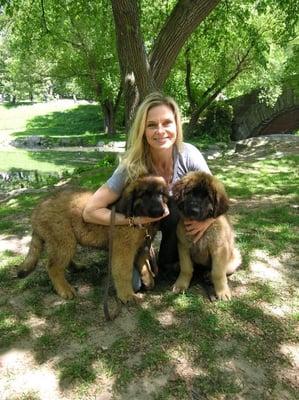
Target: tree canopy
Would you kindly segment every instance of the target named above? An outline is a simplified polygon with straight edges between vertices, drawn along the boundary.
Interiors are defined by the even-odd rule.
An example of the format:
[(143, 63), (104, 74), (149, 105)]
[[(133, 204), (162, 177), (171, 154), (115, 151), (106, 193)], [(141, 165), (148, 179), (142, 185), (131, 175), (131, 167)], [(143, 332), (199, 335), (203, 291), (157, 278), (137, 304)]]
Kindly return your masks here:
[(295, 73), (298, 43), (294, 42), (299, 12), (298, 2), (294, 0), (277, 1), (271, 0), (225, 0), (158, 0), (154, 2), (147, 0), (94, 0), (86, 2), (82, 0), (59, 2), (54, 1), (0, 0), (0, 92), (13, 98), (42, 96), (46, 98), (54, 94), (65, 96), (74, 95), (97, 101), (104, 117), (106, 131), (111, 134), (115, 131), (116, 113), (123, 104), (128, 125), (133, 115), (135, 108), (145, 95), (154, 90), (163, 90), (175, 97), (191, 120), (192, 130), (203, 113), (220, 96), (227, 98), (245, 93), (257, 87), (263, 89), (261, 94), (269, 103), (278, 96), (282, 80)]

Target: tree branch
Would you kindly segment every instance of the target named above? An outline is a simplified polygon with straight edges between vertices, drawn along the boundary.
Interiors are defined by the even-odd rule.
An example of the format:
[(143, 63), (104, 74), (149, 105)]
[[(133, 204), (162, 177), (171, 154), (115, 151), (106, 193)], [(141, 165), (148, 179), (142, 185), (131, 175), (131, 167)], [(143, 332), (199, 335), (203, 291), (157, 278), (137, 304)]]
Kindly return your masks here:
[(44, 0), (40, 0), (41, 7), (42, 11), (42, 20), (44, 28), (46, 32), (46, 33), (50, 33), (50, 30), (48, 29), (45, 13)]
[(183, 45), (191, 34), (204, 19), (216, 6), (221, 0), (179, 0), (167, 20), (160, 32), (155, 42), (150, 59), (150, 64), (152, 71), (154, 80), (159, 89), (163, 85)]

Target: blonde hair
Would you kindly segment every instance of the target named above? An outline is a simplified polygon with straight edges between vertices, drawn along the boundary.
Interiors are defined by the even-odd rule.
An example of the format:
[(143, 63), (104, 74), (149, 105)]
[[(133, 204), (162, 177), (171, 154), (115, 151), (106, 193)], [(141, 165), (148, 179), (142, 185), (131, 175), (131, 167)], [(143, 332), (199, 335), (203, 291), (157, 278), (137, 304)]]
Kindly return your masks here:
[(128, 137), (128, 148), (121, 161), (121, 165), (124, 166), (127, 172), (127, 180), (133, 180), (142, 175), (154, 172), (153, 171), (152, 162), (150, 154), (150, 150), (145, 135), (146, 121), (149, 110), (155, 106), (164, 105), (168, 106), (172, 111), (175, 118), (177, 135), (175, 144), (179, 151), (183, 142), (183, 136), (180, 110), (176, 102), (172, 98), (156, 92), (147, 96), (141, 104), (138, 109)]

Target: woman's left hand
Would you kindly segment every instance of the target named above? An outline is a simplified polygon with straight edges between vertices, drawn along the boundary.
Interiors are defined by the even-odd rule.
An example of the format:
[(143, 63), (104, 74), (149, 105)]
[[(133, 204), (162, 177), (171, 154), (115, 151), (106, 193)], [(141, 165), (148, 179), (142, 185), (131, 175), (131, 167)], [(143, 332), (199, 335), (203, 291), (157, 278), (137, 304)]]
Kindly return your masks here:
[(215, 220), (214, 218), (209, 218), (203, 221), (189, 220), (185, 220), (184, 223), (187, 234), (191, 236), (194, 236), (193, 240), (193, 244), (194, 243), (198, 242), (208, 228)]

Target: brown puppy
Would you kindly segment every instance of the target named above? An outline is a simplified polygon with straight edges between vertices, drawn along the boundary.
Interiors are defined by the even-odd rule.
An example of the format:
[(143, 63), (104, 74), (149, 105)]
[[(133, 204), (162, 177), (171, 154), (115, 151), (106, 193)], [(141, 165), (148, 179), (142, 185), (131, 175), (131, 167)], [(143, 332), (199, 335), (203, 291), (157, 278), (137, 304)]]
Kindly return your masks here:
[[(86, 246), (91, 246), (103, 249), (108, 249), (109, 241), (109, 226), (97, 225), (84, 222), (82, 215), (83, 210), (88, 199), (92, 196), (92, 192), (85, 190), (78, 191), (70, 190), (62, 190), (39, 204), (32, 213), (32, 225), (33, 231), (29, 251), (24, 262), (18, 267), (18, 277), (24, 277), (34, 270), (39, 259), (44, 245), (47, 251), (48, 259), (47, 267), (49, 276), (57, 293), (67, 300), (74, 296), (75, 290), (65, 279), (65, 269), (70, 263), (75, 253), (77, 243)], [(132, 282), (133, 265), (135, 258), (140, 267), (141, 277), (146, 273), (145, 269), (148, 264), (144, 252), (140, 251), (145, 242), (146, 232), (153, 238), (157, 228), (155, 223), (140, 227), (120, 226), (114, 226), (114, 233), (112, 259), (112, 273), (117, 295), (122, 302), (127, 302), (134, 297)], [(122, 213), (128, 216), (138, 216), (159, 217), (164, 214), (167, 191), (164, 178), (148, 176), (129, 183), (124, 190), (120, 199), (116, 204), (116, 212)]]
[[(178, 278), (173, 287), (174, 292), (183, 292), (188, 288), (193, 274), (193, 263), (211, 268), (211, 278), (213, 283), (217, 298), (223, 300), (231, 298), (231, 294), (227, 280), (227, 276), (235, 271), (241, 263), (241, 257), (239, 252), (234, 243), (234, 233), (226, 215), (224, 215), (228, 209), (228, 199), (223, 184), (215, 177), (206, 173), (200, 172), (190, 172), (174, 185), (173, 192), (181, 217), (177, 229), (179, 258), (180, 260), (180, 273)], [(216, 219), (205, 232), (198, 242), (193, 243), (193, 238), (187, 235), (184, 223), (184, 219), (201, 221), (211, 217)]]

